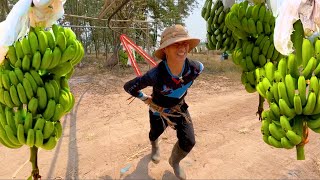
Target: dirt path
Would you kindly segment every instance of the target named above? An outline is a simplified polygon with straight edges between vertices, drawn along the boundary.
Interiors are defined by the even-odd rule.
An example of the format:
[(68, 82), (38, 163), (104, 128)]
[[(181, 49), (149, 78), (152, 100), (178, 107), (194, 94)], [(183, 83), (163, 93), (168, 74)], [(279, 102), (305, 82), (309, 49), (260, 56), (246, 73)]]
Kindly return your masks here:
[[(64, 132), (61, 140), (53, 151), (40, 150), (39, 155), (39, 162), (40, 172), (44, 179), (172, 179), (176, 179), (168, 162), (171, 150), (176, 140), (175, 131), (169, 128), (161, 137), (161, 160), (159, 164), (153, 164), (150, 160), (150, 147), (148, 139), (149, 126), (147, 108), (142, 102), (135, 100), (129, 106), (126, 100), (129, 96), (123, 91), (121, 85), (132, 76), (119, 79), (107, 74), (95, 76), (84, 76), (73, 78), (70, 83), (76, 98), (77, 103), (71, 113), (65, 116), (63, 120)], [(196, 136), (196, 145), (190, 154), (181, 162), (186, 170), (188, 179), (319, 179), (320, 153), (319, 149), (320, 143), (318, 135), (311, 133), (309, 143), (305, 148), (306, 161), (297, 161), (295, 150), (276, 149), (264, 144), (260, 131), (260, 123), (255, 115), (257, 108), (258, 99), (257, 94), (248, 94), (238, 82), (233, 82), (225, 77), (216, 77), (215, 81), (208, 82), (201, 77), (189, 91), (187, 102), (190, 106), (190, 111), (194, 124)], [(8, 149), (0, 146), (0, 179), (27, 179), (31, 169), (31, 164), (27, 162), (29, 156), (29, 152), (26, 146), (17, 150)]]

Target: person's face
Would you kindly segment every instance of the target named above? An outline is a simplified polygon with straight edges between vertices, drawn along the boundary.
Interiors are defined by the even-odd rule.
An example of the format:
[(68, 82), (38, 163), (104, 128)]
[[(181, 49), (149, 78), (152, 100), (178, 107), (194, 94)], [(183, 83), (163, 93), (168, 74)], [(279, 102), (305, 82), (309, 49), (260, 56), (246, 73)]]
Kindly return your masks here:
[(183, 42), (178, 42), (171, 45), (165, 48), (164, 49), (165, 54), (166, 54), (168, 59), (172, 60), (183, 61), (186, 59), (189, 48), (189, 44), (185, 41), (181, 41)]

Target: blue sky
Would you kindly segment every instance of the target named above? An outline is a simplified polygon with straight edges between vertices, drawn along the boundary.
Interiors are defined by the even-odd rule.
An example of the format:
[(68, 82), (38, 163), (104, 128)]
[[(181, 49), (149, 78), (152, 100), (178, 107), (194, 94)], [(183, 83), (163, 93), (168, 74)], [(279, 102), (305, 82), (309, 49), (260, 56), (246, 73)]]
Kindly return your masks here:
[(201, 16), (201, 10), (204, 4), (204, 0), (197, 0), (198, 4), (198, 8), (193, 10), (192, 14), (190, 14), (190, 16), (186, 18), (185, 23), (185, 24), (190, 36), (191, 36), (202, 39), (201, 40), (201, 41), (205, 41), (206, 37), (206, 22)]

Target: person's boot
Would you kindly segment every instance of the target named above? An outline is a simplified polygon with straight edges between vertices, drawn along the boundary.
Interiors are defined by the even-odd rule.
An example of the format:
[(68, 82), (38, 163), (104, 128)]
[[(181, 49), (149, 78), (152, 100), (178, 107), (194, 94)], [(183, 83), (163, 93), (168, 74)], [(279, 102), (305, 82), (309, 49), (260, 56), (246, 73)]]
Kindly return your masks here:
[(159, 164), (160, 158), (160, 152), (159, 148), (158, 139), (154, 140), (156, 141), (151, 141), (152, 149), (151, 154), (151, 158), (153, 162), (157, 164), (158, 162)]
[(181, 160), (187, 156), (188, 152), (183, 151), (179, 146), (178, 142), (174, 145), (171, 156), (169, 159), (169, 163), (173, 168), (175, 175), (180, 179), (184, 180), (186, 179), (186, 175), (184, 171), (180, 165), (179, 164)]

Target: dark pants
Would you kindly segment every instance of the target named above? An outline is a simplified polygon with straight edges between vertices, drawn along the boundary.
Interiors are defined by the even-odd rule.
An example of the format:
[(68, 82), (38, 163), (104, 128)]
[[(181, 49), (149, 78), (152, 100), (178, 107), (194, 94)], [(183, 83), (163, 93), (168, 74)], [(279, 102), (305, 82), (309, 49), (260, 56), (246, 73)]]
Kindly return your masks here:
[[(195, 144), (195, 140), (193, 124), (192, 123), (191, 118), (189, 118), (191, 122), (187, 122), (187, 120), (182, 116), (178, 117), (169, 117), (170, 120), (174, 123), (176, 123), (175, 128), (176, 130), (180, 148), (186, 152), (190, 152), (192, 148), (193, 148)], [(149, 137), (150, 141), (155, 141), (164, 131), (167, 128), (168, 124), (166, 120), (158, 115), (154, 115), (152, 111), (149, 111), (150, 121), (150, 128)], [(188, 105), (184, 104), (181, 109), (183, 109), (183, 112), (189, 114), (188, 110), (187, 109)]]

